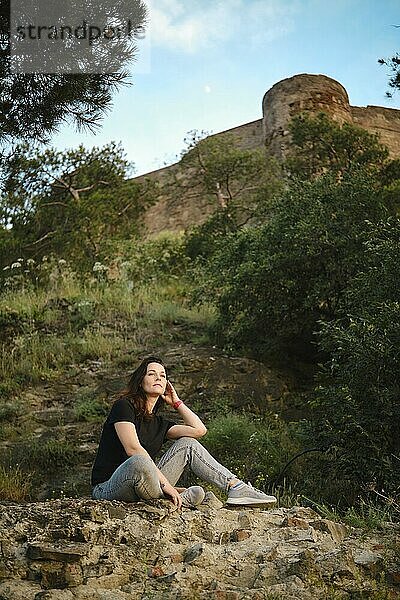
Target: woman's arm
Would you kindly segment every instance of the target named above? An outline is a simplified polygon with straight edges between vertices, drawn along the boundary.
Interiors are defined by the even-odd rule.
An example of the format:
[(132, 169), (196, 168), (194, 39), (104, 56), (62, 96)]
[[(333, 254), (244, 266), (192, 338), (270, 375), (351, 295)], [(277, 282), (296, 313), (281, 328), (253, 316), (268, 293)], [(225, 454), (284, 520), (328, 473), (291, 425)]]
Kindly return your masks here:
[(188, 437), (199, 438), (203, 436), (208, 432), (204, 424), (199, 417), (180, 400), (176, 391), (170, 382), (167, 382), (167, 386), (165, 394), (162, 396), (167, 404), (175, 408), (185, 423), (182, 425), (175, 425), (170, 428), (167, 433), (167, 439), (177, 439), (181, 437)]
[(153, 463), (157, 471), (160, 484), (163, 493), (169, 496), (174, 505), (180, 508), (182, 503), (182, 499), (177, 490), (171, 485), (167, 479), (155, 464), (146, 450), (141, 445), (136, 430), (135, 425), (131, 422), (118, 422), (114, 424), (117, 435), (125, 451), (128, 456), (140, 455), (148, 457)]
[(135, 425), (131, 422), (126, 421), (122, 421), (114, 424), (115, 429), (118, 437), (120, 441), (123, 446), (126, 453), (129, 457), (135, 455), (142, 455), (146, 456), (150, 458), (146, 450), (141, 446), (136, 430)]

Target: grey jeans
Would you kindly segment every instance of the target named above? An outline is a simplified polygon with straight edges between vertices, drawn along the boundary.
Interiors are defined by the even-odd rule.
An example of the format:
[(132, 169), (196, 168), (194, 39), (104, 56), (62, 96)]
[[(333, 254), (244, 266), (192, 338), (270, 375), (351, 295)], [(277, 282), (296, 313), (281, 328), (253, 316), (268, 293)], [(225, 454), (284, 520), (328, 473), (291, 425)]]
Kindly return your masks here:
[[(147, 457), (140, 455), (133, 455), (119, 466), (108, 480), (95, 486), (92, 491), (93, 499), (119, 500), (128, 502), (159, 498), (164, 497), (159, 481), (157, 470), (153, 461)], [(237, 477), (215, 460), (207, 450), (196, 439), (188, 437), (182, 437), (175, 442), (161, 458), (157, 466), (168, 480), (174, 487), (187, 465), (193, 473), (206, 482), (213, 484), (224, 491), (228, 491), (228, 483)]]

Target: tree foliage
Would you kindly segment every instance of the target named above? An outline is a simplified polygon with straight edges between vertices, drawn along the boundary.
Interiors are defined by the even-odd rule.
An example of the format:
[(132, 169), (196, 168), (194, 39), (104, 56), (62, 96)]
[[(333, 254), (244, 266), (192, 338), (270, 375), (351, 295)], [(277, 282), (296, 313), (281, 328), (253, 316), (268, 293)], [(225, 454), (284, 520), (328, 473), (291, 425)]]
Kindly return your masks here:
[(198, 298), (206, 297), (216, 303), (218, 310), (217, 332), (219, 337), (230, 345), (249, 348), (254, 352), (295, 351), (300, 354), (311, 353), (313, 336), (321, 319), (330, 319), (335, 316), (348, 283), (363, 263), (363, 245), (367, 219), (375, 222), (386, 214), (375, 180), (363, 170), (357, 170), (345, 176), (339, 184), (334, 176), (326, 175), (312, 182), (296, 182), (276, 200), (268, 222), (259, 227), (250, 228), (231, 234), (221, 241), (218, 249), (208, 262), (203, 284), (198, 292)]
[(0, 209), (0, 216), (4, 240), (8, 240), (8, 251), (3, 259), (9, 261), (19, 257), (39, 257), (51, 253), (69, 257), (81, 264), (91, 264), (105, 255), (111, 239), (133, 236), (138, 232), (138, 218), (142, 211), (153, 199), (153, 185), (148, 182), (140, 184), (127, 179), (133, 166), (125, 159), (122, 149), (113, 142), (101, 148), (86, 150), (82, 145), (77, 149), (61, 152), (50, 148), (43, 150), (30, 147), (26, 144), (17, 146), (3, 163), (4, 173)]
[[(87, 128), (93, 130), (98, 126), (104, 114), (111, 106), (113, 93), (128, 81), (127, 65), (137, 55), (137, 48), (129, 37), (124, 37), (119, 43), (123, 45), (119, 69), (103, 70), (107, 60), (107, 52), (101, 56), (98, 70), (93, 72), (63, 72), (61, 66), (59, 72), (43, 73), (15, 73), (10, 70), (10, 0), (1, 3), (0, 20), (0, 143), (9, 143), (16, 139), (34, 139), (40, 141), (47, 141), (50, 134), (58, 129), (64, 122), (71, 122), (80, 129)], [(146, 8), (142, 0), (129, 0), (129, 14), (136, 28), (144, 25), (146, 21)], [(84, 10), (98, 18), (113, 9), (109, 2), (88, 0)], [(73, 4), (65, 3), (69, 11), (74, 12)], [(72, 50), (69, 46), (64, 55), (64, 61)], [(77, 3), (78, 8), (82, 12), (82, 3)], [(96, 51), (96, 45), (92, 44), (91, 50)], [(58, 4), (58, 10), (62, 10), (62, 5)]]
[(339, 178), (356, 167), (363, 167), (375, 170), (383, 166), (388, 157), (388, 150), (380, 143), (377, 135), (369, 133), (365, 129), (346, 123), (342, 125), (332, 120), (324, 113), (320, 113), (314, 116), (305, 113), (293, 118), (290, 125), (292, 140), (291, 150), (286, 165), (286, 170), (293, 176), (307, 179), (311, 179), (319, 176), (326, 172)]
[[(277, 167), (264, 149), (244, 149), (238, 148), (237, 141), (233, 135), (228, 133), (205, 137), (205, 132), (191, 131), (185, 139), (187, 149), (183, 152), (180, 164), (184, 174), (187, 174), (187, 185), (193, 196), (205, 195), (213, 198), (215, 204), (221, 208), (245, 207), (248, 211), (251, 206), (251, 200), (259, 193), (260, 189), (276, 183), (278, 172)], [(185, 176), (181, 179), (186, 180)]]
[(369, 227), (362, 269), (349, 284), (343, 305), (336, 319), (323, 324), (318, 338), (321, 346), (331, 357), (321, 378), (321, 384), (317, 391), (316, 431), (319, 438), (338, 448), (335, 472), (356, 482), (358, 492), (367, 486), (381, 492), (383, 487), (389, 495), (400, 487), (400, 382), (399, 378), (400, 366), (399, 350), (400, 342), (400, 219), (392, 218)]
[(275, 160), (270, 157), (265, 149), (242, 149), (237, 147), (237, 139), (231, 134), (203, 137), (204, 133), (193, 132), (189, 133), (186, 139), (187, 148), (183, 153), (180, 165), (179, 177), (174, 184), (185, 199), (207, 199), (216, 209), (203, 225), (192, 228), (187, 237), (187, 250), (191, 258), (208, 257), (213, 253), (214, 247), (230, 233), (235, 232), (247, 226), (258, 225), (266, 219), (272, 199), (283, 186), (281, 169)]
[[(348, 125), (341, 127), (322, 116), (298, 118), (292, 126), (295, 144), (288, 168), (290, 175), (285, 189), (272, 200), (268, 217), (262, 224), (229, 232), (214, 245), (213, 251), (202, 264), (204, 278), (198, 279), (197, 300), (215, 303), (217, 310), (216, 334), (219, 341), (228, 347), (260, 357), (266, 356), (289, 360), (293, 355), (310, 360), (316, 367), (322, 360), (325, 364), (318, 377), (318, 389), (311, 394), (313, 411), (313, 440), (331, 448), (330, 456), (336, 456), (325, 476), (349, 482), (347, 500), (352, 500), (367, 488), (385, 489), (397, 493), (400, 485), (399, 404), (400, 285), (399, 256), (400, 222), (397, 216), (399, 205), (400, 174), (398, 161), (389, 161), (377, 138)], [(210, 230), (204, 229), (204, 245)]]
[[(389, 69), (390, 76), (389, 77), (389, 86), (393, 91), (400, 90), (400, 54), (396, 52), (396, 54), (389, 58), (385, 59), (378, 59), (379, 64), (387, 66)], [(391, 91), (387, 91), (385, 95), (389, 98), (392, 98), (393, 94)]]

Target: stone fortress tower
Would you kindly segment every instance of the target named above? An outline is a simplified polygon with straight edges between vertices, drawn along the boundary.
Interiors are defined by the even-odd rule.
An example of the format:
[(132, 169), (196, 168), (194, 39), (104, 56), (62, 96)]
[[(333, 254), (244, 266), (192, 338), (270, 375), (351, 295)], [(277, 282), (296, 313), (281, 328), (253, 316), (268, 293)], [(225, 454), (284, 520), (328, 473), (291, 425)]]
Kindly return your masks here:
[(342, 124), (346, 122), (362, 127), (373, 133), (378, 133), (382, 143), (387, 146), (392, 157), (400, 157), (400, 110), (374, 106), (360, 107), (351, 107), (346, 89), (340, 83), (329, 77), (321, 75), (300, 74), (277, 83), (265, 94), (262, 105), (263, 109), (262, 129), (263, 141), (270, 149), (271, 153), (279, 159), (283, 158), (286, 144), (291, 142), (287, 138), (289, 121), (296, 115), (303, 112), (313, 113), (324, 112), (336, 121)]
[[(234, 138), (238, 148), (249, 149), (267, 146), (272, 155), (281, 161), (284, 157), (286, 150), (290, 144), (288, 125), (293, 116), (305, 112), (313, 114), (324, 112), (339, 123), (352, 123), (380, 136), (381, 142), (386, 145), (392, 158), (400, 158), (400, 110), (377, 106), (355, 107), (350, 105), (347, 91), (339, 82), (325, 75), (299, 74), (276, 83), (264, 96), (262, 103), (263, 118), (213, 135), (218, 136), (229, 132)], [(189, 201), (177, 204), (170, 192), (161, 192), (159, 202), (148, 210), (145, 219), (149, 234), (156, 234), (159, 230), (153, 223), (163, 223), (162, 228), (174, 231), (185, 229), (188, 225), (201, 223), (214, 209), (208, 205), (192, 204)], [(171, 170), (179, 171), (178, 163), (138, 177), (138, 181), (148, 178), (157, 180), (162, 186)]]
[(341, 124), (345, 122), (351, 123), (352, 119), (348, 95), (344, 87), (336, 81), (323, 75), (299, 75), (282, 81), (274, 85), (265, 95), (262, 102), (263, 114), (262, 125), (263, 139), (272, 154), (278, 158), (284, 158), (285, 151), (288, 141), (288, 124), (295, 115), (304, 112), (315, 113), (322, 111)]

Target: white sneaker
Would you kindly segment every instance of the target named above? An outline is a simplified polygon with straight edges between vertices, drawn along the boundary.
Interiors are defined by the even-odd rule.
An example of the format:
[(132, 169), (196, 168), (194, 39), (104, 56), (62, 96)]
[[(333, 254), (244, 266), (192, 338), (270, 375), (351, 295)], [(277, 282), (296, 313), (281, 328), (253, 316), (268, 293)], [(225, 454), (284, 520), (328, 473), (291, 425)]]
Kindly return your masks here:
[(204, 489), (200, 486), (191, 486), (180, 493), (182, 500), (182, 506), (188, 508), (193, 508), (201, 504), (205, 497), (205, 493)]
[(250, 483), (246, 485), (243, 481), (229, 489), (228, 498), (225, 504), (232, 505), (241, 505), (262, 506), (275, 504), (277, 501), (277, 497), (268, 495), (261, 491), (256, 489)]

